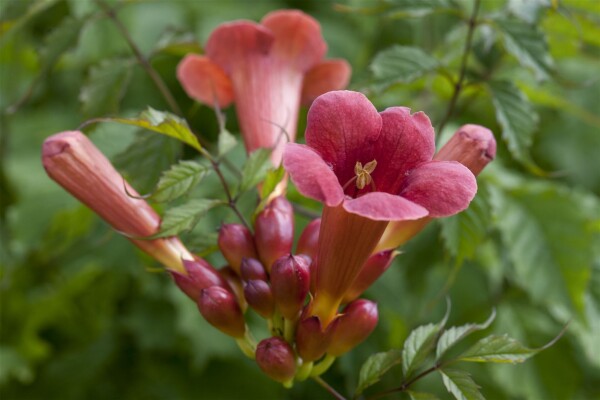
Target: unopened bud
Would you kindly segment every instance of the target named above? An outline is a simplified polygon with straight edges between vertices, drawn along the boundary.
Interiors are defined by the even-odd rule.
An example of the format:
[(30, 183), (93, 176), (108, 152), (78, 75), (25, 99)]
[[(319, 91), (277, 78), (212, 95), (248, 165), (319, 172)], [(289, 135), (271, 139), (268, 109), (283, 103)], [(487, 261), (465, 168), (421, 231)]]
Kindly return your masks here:
[(290, 345), (286, 341), (280, 337), (272, 337), (262, 340), (258, 345), (256, 351), (256, 361), (261, 370), (273, 380), (283, 383), (291, 380), (294, 376), (296, 372), (296, 366), (294, 352)]
[(381, 276), (389, 267), (396, 256), (401, 253), (392, 249), (376, 253), (370, 256), (363, 266), (347, 292), (345, 293), (343, 303), (348, 303), (357, 298)]
[(301, 234), (297, 244), (296, 253), (301, 254), (305, 254), (309, 256), (313, 260), (315, 260), (317, 254), (319, 233), (321, 223), (321, 219), (319, 218), (310, 222), (305, 228)]
[(304, 362), (309, 362), (317, 360), (324, 355), (331, 342), (332, 334), (337, 325), (337, 319), (333, 320), (324, 331), (322, 328), (322, 324), (317, 316), (313, 316), (301, 320), (298, 324), (295, 338), (297, 351)]
[(266, 272), (261, 262), (254, 258), (243, 258), (241, 265), (241, 276), (244, 281), (254, 280), (258, 280), (267, 281), (268, 279)]
[(219, 286), (227, 289), (228, 284), (222, 276), (206, 261), (197, 257), (195, 261), (183, 260), (183, 264), (186, 271), (187, 275), (174, 270), (168, 270), (178, 287), (182, 291), (191, 299), (195, 302), (197, 302), (199, 298), (201, 290), (213, 286)]
[(218, 245), (223, 255), (231, 267), (239, 274), (241, 263), (243, 258), (257, 258), (257, 252), (251, 232), (243, 225), (239, 224), (223, 224), (219, 230)]
[(255, 236), (256, 246), (261, 260), (267, 271), (270, 271), (274, 262), (283, 255), (291, 253), (293, 243), (294, 229), (294, 219), (292, 206), (285, 197), (281, 196), (272, 200), (258, 215), (255, 222)]
[(233, 269), (229, 266), (225, 266), (218, 271), (228, 284), (230, 290), (235, 294), (242, 311), (245, 312), (247, 305), (244, 296), (243, 284), (240, 278)]
[(306, 258), (288, 255), (280, 258), (273, 264), (271, 275), (271, 285), (276, 304), (282, 315), (289, 320), (295, 320), (303, 307), (310, 287), (310, 276), (309, 265)]
[(365, 299), (358, 299), (349, 304), (344, 310), (342, 314), (337, 320), (337, 325), (332, 333), (331, 342), (326, 353), (337, 357), (349, 351), (362, 342), (370, 335), (377, 325), (378, 319), (378, 312), (376, 303), (370, 301)]
[(212, 325), (224, 333), (235, 338), (242, 338), (245, 333), (245, 324), (241, 310), (235, 297), (230, 291), (218, 286), (213, 286), (202, 290), (197, 304), (202, 316)]
[(271, 318), (275, 310), (275, 303), (271, 288), (267, 282), (260, 280), (249, 280), (244, 287), (244, 295), (247, 302), (256, 312), (266, 319)]
[(434, 157), (435, 160), (448, 161), (457, 161), (467, 167), (476, 176), (483, 170), (485, 166), (495, 158), (496, 154), (496, 142), (493, 133), (488, 129), (482, 126), (472, 124), (468, 124), (462, 126), (440, 150)]

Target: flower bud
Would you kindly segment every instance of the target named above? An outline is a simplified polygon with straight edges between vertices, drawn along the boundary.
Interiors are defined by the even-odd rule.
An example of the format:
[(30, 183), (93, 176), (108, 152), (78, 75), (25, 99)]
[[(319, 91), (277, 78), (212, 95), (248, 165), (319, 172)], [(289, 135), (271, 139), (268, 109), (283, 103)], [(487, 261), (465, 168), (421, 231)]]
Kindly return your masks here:
[(244, 281), (257, 280), (267, 281), (268, 277), (264, 268), (261, 262), (254, 258), (243, 258), (241, 265), (241, 276)]
[(370, 256), (361, 269), (359, 273), (346, 293), (345, 292), (343, 303), (348, 303), (357, 298), (381, 276), (389, 267), (396, 256), (401, 253), (391, 249), (376, 253)]
[(185, 274), (172, 270), (168, 270), (178, 287), (182, 291), (191, 299), (195, 302), (197, 302), (199, 298), (201, 290), (213, 286), (219, 286), (224, 288), (228, 288), (228, 284), (222, 276), (206, 261), (200, 258), (196, 258), (195, 261), (182, 260), (187, 274)]
[(309, 290), (310, 282), (310, 274), (308, 262), (305, 258), (289, 255), (280, 258), (274, 263), (271, 273), (271, 286), (276, 304), (282, 315), (289, 320), (295, 320), (304, 305)]
[(447, 143), (446, 143), (434, 157), (435, 160), (448, 161), (458, 161), (469, 169), (476, 176), (483, 170), (485, 166), (495, 158), (496, 154), (496, 142), (493, 133), (488, 129), (482, 126), (471, 124), (461, 126)]
[(44, 142), (42, 152), (42, 163), (48, 175), (72, 195), (91, 209), (116, 230), (128, 236), (135, 245), (170, 269), (186, 274), (181, 259), (193, 260), (193, 256), (189, 252), (177, 238), (173, 237), (150, 240), (138, 240), (137, 238), (155, 235), (159, 230), (161, 221), (158, 215), (138, 194), (121, 176), (107, 159), (81, 131), (67, 131), (48, 137)]
[(255, 222), (255, 236), (256, 246), (261, 260), (267, 271), (270, 271), (274, 262), (283, 255), (291, 253), (293, 243), (294, 231), (294, 219), (292, 206), (285, 197), (281, 196), (273, 199), (257, 216)]
[(318, 247), (318, 242), (321, 219), (319, 218), (310, 222), (305, 228), (301, 234), (297, 244), (296, 253), (301, 254), (305, 254), (309, 256), (313, 260), (317, 259), (316, 258)]
[(247, 302), (256, 312), (266, 319), (271, 318), (275, 310), (275, 304), (271, 288), (268, 283), (262, 280), (249, 280), (244, 287), (244, 295)]
[(291, 380), (294, 376), (296, 372), (296, 366), (294, 352), (290, 345), (286, 341), (280, 337), (272, 337), (262, 340), (258, 345), (256, 351), (256, 361), (261, 370), (273, 380), (283, 383)]
[(240, 278), (230, 266), (226, 266), (218, 270), (219, 274), (225, 279), (231, 292), (235, 294), (239, 304), (242, 312), (245, 312), (247, 305), (244, 296), (244, 292), (242, 282)]
[(337, 320), (337, 325), (331, 336), (331, 341), (326, 353), (337, 357), (347, 352), (365, 340), (370, 335), (377, 325), (378, 319), (378, 315), (377, 304), (365, 299), (358, 299), (349, 304), (344, 310), (342, 315)]
[(257, 258), (257, 252), (251, 232), (243, 225), (239, 224), (223, 224), (219, 230), (218, 245), (224, 257), (237, 274), (240, 274), (240, 268), (242, 259), (246, 257)]
[(295, 337), (296, 347), (298, 353), (304, 362), (309, 362), (317, 360), (324, 355), (331, 342), (332, 332), (336, 329), (337, 323), (337, 319), (334, 319), (323, 331), (321, 323), (318, 316), (313, 316), (301, 320), (298, 324)]
[(224, 333), (235, 338), (242, 338), (245, 333), (245, 324), (241, 310), (234, 295), (224, 288), (217, 286), (213, 286), (202, 290), (197, 304), (202, 316), (212, 325)]

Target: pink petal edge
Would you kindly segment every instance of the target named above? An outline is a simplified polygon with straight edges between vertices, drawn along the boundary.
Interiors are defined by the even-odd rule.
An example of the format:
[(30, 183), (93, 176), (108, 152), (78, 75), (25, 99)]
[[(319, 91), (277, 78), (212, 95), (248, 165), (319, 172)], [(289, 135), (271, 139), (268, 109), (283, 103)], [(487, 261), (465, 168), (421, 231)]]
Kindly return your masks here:
[(285, 146), (283, 158), (283, 165), (300, 193), (308, 197), (322, 202), (331, 207), (338, 205), (344, 200), (344, 194), (337, 178), (331, 169), (316, 152), (306, 145), (289, 143)]
[(307, 72), (304, 79), (302, 91), (302, 105), (309, 105), (319, 96), (327, 92), (331, 91), (344, 89), (348, 85), (351, 74), (351, 66), (346, 60), (340, 59), (333, 59), (331, 60), (325, 60), (315, 66)]
[(210, 107), (214, 107), (216, 101), (220, 108), (226, 107), (232, 103), (234, 99), (234, 94), (232, 84), (229, 78), (223, 70), (216, 64), (206, 57), (194, 54), (189, 54), (180, 62), (177, 68), (177, 77), (188, 96)]
[(344, 209), (350, 213), (356, 214), (370, 219), (380, 221), (394, 221), (415, 220), (427, 216), (428, 212), (425, 208), (402, 197), (382, 192), (372, 192), (355, 199), (346, 198), (343, 204)]

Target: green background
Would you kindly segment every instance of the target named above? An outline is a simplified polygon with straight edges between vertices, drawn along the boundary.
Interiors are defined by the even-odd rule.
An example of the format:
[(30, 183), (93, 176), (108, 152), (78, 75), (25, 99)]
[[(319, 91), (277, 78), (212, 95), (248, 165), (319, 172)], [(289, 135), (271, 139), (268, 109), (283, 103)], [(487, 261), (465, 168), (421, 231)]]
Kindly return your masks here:
[[(544, 345), (570, 320), (568, 331), (558, 343), (521, 365), (465, 365), (488, 399), (600, 399), (600, 129), (600, 4), (592, 0), (483, 0), (465, 74), (465, 83), (452, 116), (437, 139), (442, 144), (462, 123), (476, 123), (492, 128), (498, 142), (498, 159), (479, 177), (479, 195), (468, 212), (434, 223), (403, 248), (393, 267), (366, 294), (379, 303), (380, 324), (369, 340), (337, 361), (324, 379), (349, 398), (357, 385), (359, 368), (371, 353), (400, 347), (415, 326), (442, 319), (447, 295), (453, 304), (448, 325), (485, 321), (494, 307), (499, 315), (491, 327), (468, 342), (491, 332), (509, 334), (532, 348)], [(234, 342), (207, 324), (161, 269), (49, 179), (41, 166), (40, 151), (43, 139), (56, 132), (74, 129), (92, 116), (133, 116), (149, 106), (164, 111), (169, 108), (112, 22), (92, 0), (4, 0), (0, 5), (0, 110), (0, 241), (0, 393), (3, 399), (213, 399), (330, 398), (313, 380), (287, 390), (266, 378), (254, 364), (242, 356)], [(215, 143), (219, 130), (212, 111), (189, 100), (174, 77), (177, 63), (187, 51), (199, 52), (211, 31), (222, 22), (242, 18), (258, 20), (267, 12), (281, 8), (300, 8), (320, 21), (330, 57), (344, 57), (354, 67), (350, 88), (365, 92), (380, 110), (398, 104), (425, 111), (437, 128), (448, 109), (453, 87), (448, 81), (458, 76), (473, 1), (428, 0), (350, 1), (206, 1), (110, 1), (137, 45), (166, 82), (190, 124), (209, 143)], [(150, 191), (163, 171), (181, 157), (194, 158), (194, 153), (173, 140), (122, 125), (105, 123), (85, 130), (141, 193)], [(232, 214), (218, 210), (205, 217), (193, 232), (182, 234), (184, 242), (197, 251), (209, 253), (220, 220), (234, 221)], [(408, 64), (381, 52), (398, 44), (423, 50)], [(438, 376), (433, 374), (415, 385), (415, 389), (449, 398)], [(192, 192), (189, 197), (223, 196), (213, 175)], [(402, 375), (396, 367), (367, 394), (398, 386)], [(256, 197), (250, 192), (241, 198), (241, 207), (250, 214)], [(234, 111), (226, 110), (228, 131), (239, 134)], [(229, 158), (239, 165), (245, 157), (239, 143)], [(289, 198), (309, 208), (319, 208), (292, 191)], [(218, 267), (224, 262), (217, 253), (207, 256)], [(310, 220), (297, 216), (297, 231)], [(438, 67), (428, 67), (426, 56), (435, 58)], [(301, 112), (299, 133), (307, 114)]]

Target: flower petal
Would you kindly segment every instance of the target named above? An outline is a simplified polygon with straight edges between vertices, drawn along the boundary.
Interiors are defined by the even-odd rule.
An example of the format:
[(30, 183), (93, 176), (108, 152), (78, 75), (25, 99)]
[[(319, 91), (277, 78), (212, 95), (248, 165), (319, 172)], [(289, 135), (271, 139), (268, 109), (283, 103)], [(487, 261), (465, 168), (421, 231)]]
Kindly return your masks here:
[(397, 194), (406, 176), (406, 172), (414, 169), (417, 165), (431, 160), (435, 151), (434, 130), (428, 117), (422, 112), (418, 112), (411, 115), (409, 108), (401, 107), (391, 107), (381, 113), (383, 124), (380, 137), (373, 147), (373, 156), (377, 161), (378, 165), (372, 176), (378, 191)]
[(307, 71), (317, 64), (324, 56), (327, 50), (327, 46), (322, 36), (320, 25), (314, 18), (300, 11), (294, 10), (280, 10), (269, 13), (262, 19), (261, 24), (272, 32), (275, 38), (272, 51), (272, 54), (280, 57), (288, 63), (292, 63), (301, 71)]
[(209, 38), (205, 47), (206, 55), (218, 65), (230, 76), (235, 65), (247, 62), (247, 57), (263, 57), (268, 55), (273, 45), (274, 37), (270, 30), (256, 23), (249, 21), (240, 20), (219, 25), (212, 33)]
[(315, 98), (322, 94), (330, 91), (344, 89), (348, 84), (351, 73), (351, 67), (347, 61), (342, 59), (324, 60), (309, 70), (305, 76), (302, 91), (302, 104), (309, 105), (313, 102)]
[(293, 143), (289, 143), (285, 146), (283, 158), (283, 166), (290, 175), (292, 180), (301, 194), (324, 203), (329, 206), (335, 206), (341, 203), (344, 199), (344, 195), (341, 187), (336, 177), (331, 169), (321, 158), (317, 153), (307, 146)]
[(305, 137), (308, 145), (316, 150), (322, 157), (324, 161), (332, 166), (335, 174), (342, 185), (355, 176), (354, 169), (356, 162), (367, 163), (372, 161), (370, 149), (379, 136), (382, 123), (381, 117), (373, 105), (362, 93), (349, 91), (334, 91), (323, 94), (316, 99), (309, 110)]
[(211, 107), (218, 103), (219, 107), (224, 108), (233, 103), (234, 95), (231, 81), (221, 68), (206, 57), (193, 54), (189, 54), (179, 64), (177, 68), (177, 77), (187, 94), (192, 98)]
[(467, 208), (478, 189), (474, 175), (462, 164), (452, 161), (432, 161), (423, 164), (411, 171), (405, 180), (400, 195), (426, 208), (429, 212), (429, 217), (446, 217), (457, 213)]
[(425, 208), (402, 197), (382, 192), (372, 192), (355, 199), (346, 199), (343, 204), (345, 210), (350, 213), (359, 215), (373, 220), (382, 221), (394, 221), (413, 220), (427, 216), (428, 212)]

